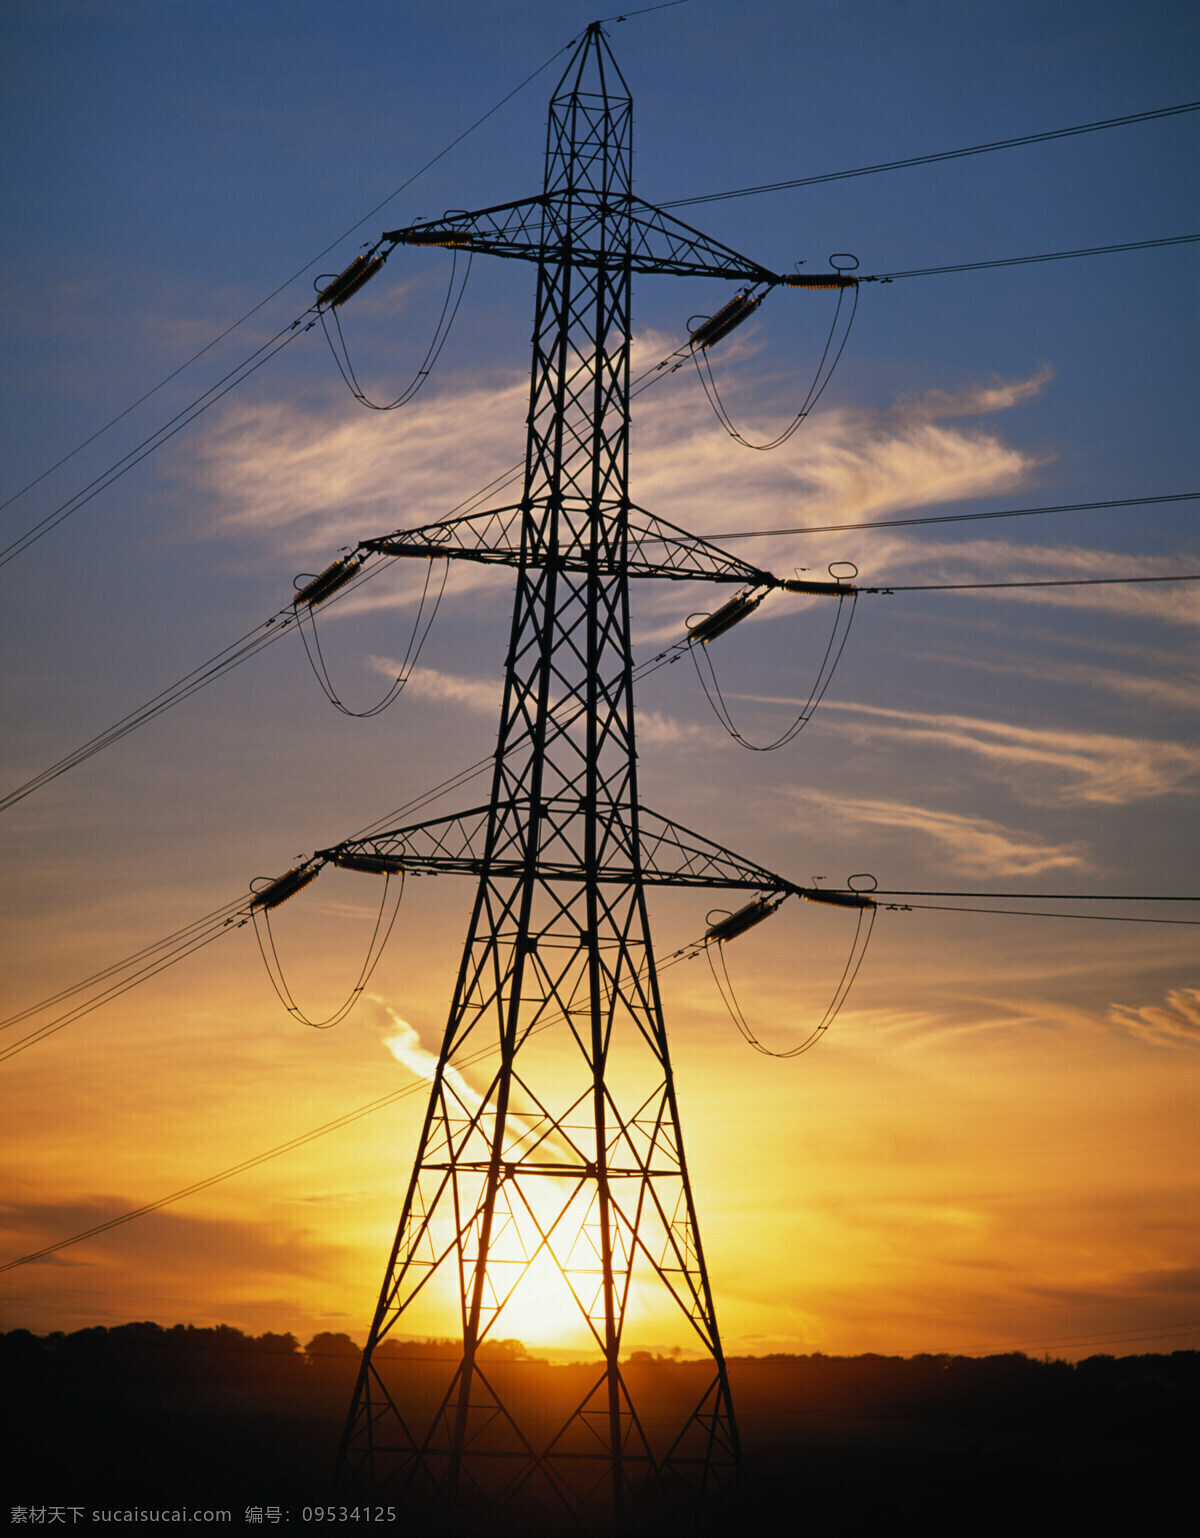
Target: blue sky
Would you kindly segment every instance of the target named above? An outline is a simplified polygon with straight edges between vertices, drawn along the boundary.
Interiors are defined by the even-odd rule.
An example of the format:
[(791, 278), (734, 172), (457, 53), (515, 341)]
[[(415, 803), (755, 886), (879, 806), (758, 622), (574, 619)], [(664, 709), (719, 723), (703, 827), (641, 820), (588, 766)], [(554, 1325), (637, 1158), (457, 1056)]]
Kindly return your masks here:
[[(742, 1348), (903, 1349), (1152, 1336), (1194, 1343), (1197, 976), (1192, 929), (884, 913), (857, 989), (821, 1050), (776, 1073), (744, 1049), (703, 977), (679, 968), (669, 987), (687, 1126), (719, 1304)], [(4, 276), (6, 488), (18, 490), (333, 242), (335, 249), (154, 399), (1, 513), (7, 538), (32, 525), (309, 305), (313, 273), (336, 271), (383, 228), (538, 191), (552, 65), (457, 148), (343, 240), (337, 238), (574, 36), (592, 12), (573, 4), (97, 4), (0, 5), (8, 72)], [(864, 598), (826, 707), (790, 749), (749, 756), (724, 739), (684, 665), (655, 676), (642, 696), (645, 800), (798, 880), (872, 869), (885, 887), (1194, 892), (1198, 600), (1190, 587)], [(319, 569), (345, 543), (437, 517), (521, 455), (532, 288), (528, 266), (478, 259), (436, 376), (405, 411), (378, 417), (353, 404), (314, 331), (3, 571), (7, 785), (28, 778), (287, 602), (294, 573)], [(697, 531), (735, 531), (1195, 490), (1195, 249), (1182, 247), (864, 286), (851, 340), (817, 414), (776, 454), (750, 454), (723, 436), (690, 374), (648, 392), (634, 420), (634, 495), (645, 506)], [(14, 1010), (116, 959), (362, 825), (490, 749), (508, 587), (455, 571), (418, 674), (391, 713), (366, 723), (334, 716), (289, 642), (3, 815)], [(651, 202), (823, 173), (1168, 106), (1193, 97), (1198, 23), (1185, 5), (725, 4), (696, 0), (609, 27), (635, 101), (635, 187)], [(405, 1081), (383, 1042), (400, 1016), (436, 1051), (469, 893), (424, 883), (376, 980), (379, 995), (326, 1038), (305, 1033), (278, 1010), (243, 933), (5, 1065), (19, 1091), (9, 1252), (18, 1254), (205, 1175)], [(409, 1110), (391, 1128), (333, 1138), (162, 1217), (8, 1278), (12, 1324), (218, 1317), (260, 1328), (362, 1328), (413, 1137)], [(724, 242), (780, 270), (852, 250), (868, 274), (1177, 235), (1195, 228), (1195, 113), (1025, 148), (677, 211)], [(740, 553), (783, 571), (850, 558), (872, 583), (1200, 571), (1193, 511), (1181, 506), (745, 543)], [(763, 437), (807, 388), (830, 319), (826, 296), (780, 291), (712, 359), (737, 421)], [(401, 252), (343, 313), (349, 345), (371, 393), (396, 394), (422, 353), (447, 280), (445, 252)], [(791, 1041), (792, 1018), (824, 1007), (848, 940), (831, 918), (787, 910), (729, 954), (747, 1010)], [(742, 721), (771, 736), (806, 690), (828, 619), (776, 599), (713, 652)], [(406, 570), (329, 614), (322, 635), (351, 699), (370, 700), (411, 624), (415, 576)], [(320, 1005), (352, 970), (367, 906), (350, 878), (331, 876), (280, 930), (302, 987)], [(720, 285), (644, 278), (635, 291), (638, 355), (652, 362), (726, 296)], [(634, 626), (647, 649), (677, 635), (700, 594), (638, 592)], [(662, 908), (660, 948), (693, 938), (704, 915), (675, 902)], [(723, 1151), (731, 1115), (761, 1130), (743, 1160)]]

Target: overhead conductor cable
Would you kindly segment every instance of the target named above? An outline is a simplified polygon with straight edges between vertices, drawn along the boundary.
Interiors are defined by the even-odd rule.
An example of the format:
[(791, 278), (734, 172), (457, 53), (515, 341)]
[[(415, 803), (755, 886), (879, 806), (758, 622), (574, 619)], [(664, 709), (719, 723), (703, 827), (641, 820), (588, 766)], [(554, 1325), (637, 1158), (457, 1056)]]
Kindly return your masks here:
[[(852, 562), (831, 565), (831, 580), (802, 578), (787, 579), (777, 584), (786, 592), (814, 596), (834, 596), (838, 598), (833, 627), (811, 691), (790, 725), (774, 740), (764, 743), (750, 742), (737, 727), (722, 692), (707, 644), (754, 611), (766, 595), (766, 588), (760, 593), (748, 591), (736, 595), (712, 614), (701, 618), (688, 628), (687, 645), (704, 694), (723, 729), (744, 749), (759, 752), (773, 751), (792, 742), (814, 714), (830, 684), (848, 638), (859, 590), (849, 578), (858, 574)], [(839, 577), (833, 575), (839, 564), (851, 575)], [(847, 610), (843, 602), (848, 596), (852, 602)]]
[[(752, 297), (743, 292), (691, 332), (691, 355), (708, 402), (726, 433), (745, 448), (766, 453), (789, 441), (822, 396), (843, 354), (856, 312), (860, 280), (853, 274), (859, 260), (851, 253), (834, 253), (830, 258), (832, 271), (824, 273), (797, 273), (773, 280), (782, 287), (837, 291), (837, 303), (826, 340), (805, 398), (787, 426), (769, 441), (751, 442), (736, 426), (720, 395), (707, 350), (754, 312), (769, 289)], [(834, 349), (847, 290), (853, 290), (853, 301), (840, 340)]]
[(827, 891), (823, 889), (795, 888), (796, 894), (807, 900), (857, 909), (858, 917), (850, 952), (833, 996), (820, 1021), (795, 1047), (783, 1050), (769, 1048), (759, 1040), (747, 1021), (735, 994), (723, 952), (724, 943), (742, 934), (775, 912), (787, 894), (761, 897), (710, 925), (703, 943), (712, 976), (728, 1012), (746, 1042), (761, 1054), (777, 1058), (794, 1058), (811, 1049), (832, 1024), (846, 999), (863, 961), (870, 938), (877, 909), (875, 899), (865, 890)]

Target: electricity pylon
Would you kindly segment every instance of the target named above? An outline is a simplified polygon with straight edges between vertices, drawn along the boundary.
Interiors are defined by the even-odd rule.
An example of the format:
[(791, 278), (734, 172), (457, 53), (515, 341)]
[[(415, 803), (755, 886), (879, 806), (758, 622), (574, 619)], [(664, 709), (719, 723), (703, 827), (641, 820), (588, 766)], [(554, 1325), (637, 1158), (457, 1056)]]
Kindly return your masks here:
[[(754, 286), (848, 287), (852, 278), (783, 279), (632, 196), (632, 103), (599, 24), (589, 26), (552, 98), (542, 195), (387, 233), (390, 244), (439, 245), (536, 262), (537, 298), (524, 485), (520, 503), (365, 542), (389, 556), (457, 558), (516, 566), (516, 588), (491, 792), (487, 805), (339, 845), (323, 857), (362, 871), (469, 872), (479, 884), (413, 1171), (347, 1423), (340, 1462), (342, 1485), (442, 1506), (455, 1515), (537, 1508), (586, 1531), (626, 1525), (661, 1499), (708, 1497), (737, 1478), (738, 1438), (686, 1161), (647, 913), (648, 886), (730, 887), (761, 894), (745, 913), (762, 917), (786, 892), (810, 893), (649, 811), (638, 800), (628, 580), (649, 577), (749, 585), (738, 613), (769, 587), (845, 594), (845, 584), (784, 582), (635, 507), (627, 495), (632, 273), (718, 276)], [(571, 1409), (551, 1425), (523, 1412), (488, 1353), (528, 1289), (558, 1289), (591, 1339), (597, 1363)], [(709, 1369), (699, 1392), (669, 1424), (638, 1392), (619, 1352), (630, 1315), (670, 1328), (666, 1313), (685, 1320)], [(389, 1388), (381, 1344), (412, 1323), (432, 1296), (459, 1310), (463, 1347), (448, 1382), (420, 1417)], [(472, 1090), (460, 1067), (499, 1048), (486, 1086)], [(734, 303), (744, 312), (757, 301), (750, 290)]]

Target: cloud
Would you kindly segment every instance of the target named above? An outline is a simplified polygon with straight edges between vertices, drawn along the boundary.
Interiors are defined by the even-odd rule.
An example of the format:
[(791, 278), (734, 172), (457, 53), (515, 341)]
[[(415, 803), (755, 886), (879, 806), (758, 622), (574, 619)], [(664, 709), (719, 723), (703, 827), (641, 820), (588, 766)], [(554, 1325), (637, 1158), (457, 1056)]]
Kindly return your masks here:
[[(500, 679), (473, 679), (430, 668), (417, 666), (412, 669), (406, 688), (410, 695), (445, 705), (451, 704), (496, 719), (501, 708), (503, 689)], [(706, 726), (682, 723), (657, 711), (648, 710), (639, 713), (637, 722), (638, 740), (665, 745), (698, 740), (711, 741), (711, 729)], [(386, 677), (396, 678), (401, 665), (393, 659), (372, 657), (372, 666)]]
[(1058, 663), (1045, 659), (1034, 664), (999, 661), (957, 652), (909, 652), (914, 660), (964, 666), (992, 674), (1035, 679), (1041, 683), (1059, 683), (1096, 689), (1134, 698), (1142, 715), (1150, 702), (1167, 711), (1196, 711), (1200, 706), (1200, 674), (1193, 670), (1179, 675), (1180, 659), (1176, 656), (1139, 656), (1139, 662), (1149, 660), (1156, 668), (1177, 670), (1177, 676), (1167, 677), (1160, 672), (1128, 671), (1082, 663)]
[(690, 742), (702, 742), (707, 745), (706, 751), (711, 751), (712, 729), (707, 722), (701, 724), (683, 723), (658, 711), (646, 710), (638, 712), (637, 723), (638, 741), (651, 742), (661, 746)]
[(1030, 377), (1019, 380), (1006, 380), (994, 375), (990, 383), (969, 386), (957, 392), (934, 390), (910, 397), (900, 396), (888, 416), (900, 420), (942, 420), (955, 417), (984, 415), (1008, 409), (1036, 398), (1055, 375), (1054, 367), (1044, 362)]
[(1088, 862), (1078, 845), (1048, 843), (1034, 836), (1017, 832), (989, 820), (895, 802), (850, 799), (807, 790), (793, 790), (792, 797), (815, 805), (829, 820), (851, 825), (878, 827), (912, 833), (938, 844), (949, 854), (952, 867), (967, 876), (1032, 876), (1054, 869), (1087, 867)]
[[(1100, 804), (1123, 805), (1179, 791), (1200, 769), (1200, 748), (1158, 740), (1064, 730), (1022, 727), (999, 721), (945, 714), (930, 714), (826, 700), (823, 711), (859, 716), (861, 720), (839, 722), (836, 728), (861, 740), (892, 739), (970, 752), (1003, 777), (1010, 789), (1030, 802), (1069, 804), (1079, 800)], [(1024, 771), (1024, 778), (1013, 778), (1014, 769)]]
[[(567, 1134), (553, 1127), (547, 1114), (530, 1096), (527, 1108), (515, 1109), (510, 1101), (504, 1120), (506, 1152), (512, 1158), (536, 1146), (544, 1156), (562, 1158), (570, 1165), (578, 1160), (578, 1150), (572, 1147)], [(435, 1080), (439, 1058), (422, 1045), (417, 1030), (382, 1001), (375, 1001), (391, 1023), (393, 1033), (384, 1037), (384, 1044), (396, 1059), (415, 1074), (431, 1083)], [(447, 1064), (442, 1073), (442, 1083), (466, 1116), (477, 1117), (485, 1138), (491, 1139), (495, 1125), (493, 1083), (486, 1098), (470, 1084), (453, 1064)], [(487, 1053), (486, 1071), (493, 1072), (499, 1053), (498, 1046), (494, 1053)], [(562, 1183), (561, 1190), (569, 1189), (569, 1183)]]
[[(314, 406), (284, 402), (236, 403), (191, 449), (187, 470), (215, 500), (218, 533), (287, 531), (294, 547), (331, 552), (337, 545), (435, 521), (510, 465), (521, 449), (527, 385), (512, 378), (422, 397), (404, 412), (362, 415), (357, 407), (323, 401)], [(507, 500), (498, 490), (494, 502)]]
[[(889, 409), (837, 408), (813, 414), (782, 455), (749, 455), (735, 447), (712, 417), (695, 383), (680, 375), (640, 397), (634, 416), (632, 488), (641, 505), (690, 529), (840, 521), (1012, 490), (1027, 481), (1039, 460), (983, 429), (959, 426), (953, 419), (1003, 410), (1040, 392), (1047, 376), (1043, 369), (1028, 379), (901, 401)], [(380, 417), (332, 398), (311, 404), (235, 402), (188, 451), (185, 469), (216, 504), (215, 529), (260, 533), (284, 529), (304, 549), (330, 551), (340, 543), (439, 519), (519, 457), (523, 447), (528, 384), (515, 373), (482, 383), (451, 380), (441, 391), (427, 390), (405, 410)], [(639, 360), (669, 353), (676, 343), (647, 334), (635, 348)], [(493, 506), (514, 500), (514, 489), (498, 488), (488, 499)], [(765, 433), (778, 425), (772, 417), (761, 424)]]
[(197, 1267), (211, 1267), (214, 1260), (241, 1278), (277, 1276), (322, 1277), (340, 1248), (304, 1227), (278, 1222), (247, 1221), (159, 1210), (127, 1223), (113, 1222), (138, 1208), (137, 1202), (121, 1197), (92, 1195), (69, 1201), (16, 1203), (0, 1208), (0, 1223), (17, 1237), (17, 1243), (31, 1252), (109, 1222), (113, 1226), (80, 1242), (80, 1247), (30, 1264), (49, 1265), (106, 1266), (138, 1259), (157, 1279), (193, 1275)]
[[(419, 1077), (433, 1084), (438, 1066), (438, 1056), (424, 1047), (416, 1029), (388, 1006), (375, 1001), (390, 1022), (392, 1034), (384, 1037), (384, 1044), (395, 1059)], [(484, 1102), (479, 1093), (471, 1087), (455, 1067), (447, 1065), (443, 1075), (444, 1082), (463, 1108), (473, 1115)]]
[(1159, 1045), (1200, 1045), (1200, 989), (1183, 987), (1170, 990), (1162, 1004), (1141, 1006), (1111, 1005), (1108, 1019), (1133, 1037)]
[[(731, 449), (726, 435), (700, 414), (704, 402), (678, 388), (653, 401), (646, 397), (634, 442), (635, 488), (639, 502), (687, 527), (719, 529), (779, 525), (783, 509), (788, 523), (844, 522), (1014, 489), (1025, 482), (1040, 461), (983, 429), (945, 425), (945, 419), (1005, 409), (1041, 391), (1047, 376), (1042, 370), (1028, 380), (903, 401), (885, 410), (840, 407), (814, 413), (782, 455), (750, 457)], [(756, 430), (764, 437), (787, 423), (785, 418), (763, 417)]]
[[(921, 540), (894, 547), (876, 560), (862, 582), (881, 586), (919, 568), (921, 583), (979, 582), (1096, 581), (1128, 577), (1167, 577), (1195, 569), (1194, 556), (1142, 556), (1065, 544), (1033, 546), (1006, 540), (971, 540), (947, 545)], [(1153, 582), (1140, 585), (981, 589), (975, 596), (999, 600), (1091, 610), (1188, 626), (1200, 626), (1200, 583)]]
[[(500, 679), (473, 679), (427, 667), (418, 666), (411, 669), (405, 688), (409, 695), (443, 704), (454, 704), (472, 711), (496, 717), (501, 707), (503, 689)], [(402, 669), (396, 660), (376, 656), (371, 658), (371, 665), (384, 676), (394, 679)]]

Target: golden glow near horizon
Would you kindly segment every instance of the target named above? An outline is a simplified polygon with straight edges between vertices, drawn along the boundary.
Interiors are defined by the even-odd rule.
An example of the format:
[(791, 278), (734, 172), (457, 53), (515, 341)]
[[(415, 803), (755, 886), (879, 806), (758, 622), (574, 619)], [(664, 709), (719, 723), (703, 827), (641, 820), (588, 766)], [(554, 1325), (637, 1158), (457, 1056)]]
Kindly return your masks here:
[[(1196, 1158), (1200, 985), (1195, 926), (1101, 922), (1106, 914), (1197, 920), (1198, 910), (1054, 903), (1068, 918), (884, 910), (850, 1000), (817, 1048), (792, 1062), (754, 1054), (727, 1018), (702, 958), (665, 969), (662, 982), (692, 1186), (728, 1353), (1026, 1349), (1072, 1355), (1195, 1347), (1200, 1328)], [(0, 1261), (34, 1251), (192, 1185), (388, 1095), (399, 1099), (291, 1151), (0, 1278), (0, 1328), (69, 1329), (141, 1318), (365, 1337), (403, 1200), (467, 923), (470, 881), (409, 879), (393, 939), (357, 1007), (336, 1030), (306, 1030), (278, 1006), (247, 926), (0, 1065), (8, 1086)], [(871, 870), (885, 889), (1195, 894), (1199, 583), (862, 597), (834, 684), (808, 727), (778, 754), (746, 754), (718, 728), (687, 661), (638, 686), (641, 792), (646, 805), (803, 884)], [(115, 5), (50, 45), (35, 15), (12, 21), (22, 59), (10, 273), (49, 251), (38, 298), (6, 314), (11, 489), (30, 480), (260, 299), (273, 283), (523, 77), (562, 27), (561, 7), (535, 4), (513, 34), (472, 2), (474, 29), (431, 15), (423, 61), (394, 18), (368, 51), (336, 14), (347, 74), (331, 80), (316, 46), (285, 82), (272, 62), (286, 39), (319, 40), (334, 11), (252, 7), (235, 50), (211, 54), (197, 15), (127, 19)], [(438, 374), (403, 412), (364, 413), (346, 394), (314, 332), (3, 571), (11, 721), (0, 791), (21, 784), (289, 601), (294, 573), (321, 570), (347, 543), (436, 520), (523, 452), (532, 272), (480, 259)], [(749, 454), (721, 431), (690, 373), (668, 375), (634, 402), (630, 485), (640, 507), (693, 531), (771, 530), (1189, 490), (1193, 345), (1175, 310), (1195, 247), (864, 288), (849, 347), (819, 407), (778, 453)], [(328, 709), (294, 636), (0, 815), (7, 866), (6, 1017), (174, 931), (492, 753), (512, 574), (458, 563), (411, 682), (388, 713), (360, 721)], [(657, 198), (853, 166), (1187, 99), (1181, 23), (1084, 5), (917, 19), (865, 0), (860, 28), (771, 2), (733, 43), (694, 6), (621, 28), (639, 115), (638, 190)], [(1178, 118), (949, 165), (710, 206), (698, 224), (779, 268), (850, 247), (869, 272), (1073, 248), (1178, 231), (1178, 190), (1196, 123)], [(866, 584), (1104, 578), (1198, 570), (1193, 510), (1176, 508), (756, 539), (731, 549), (784, 576), (853, 560)], [(724, 951), (741, 1007), (760, 1041), (787, 1050), (821, 1018), (849, 953), (855, 915), (793, 901)], [(734, 720), (756, 742), (779, 734), (807, 698), (832, 622), (819, 601), (777, 593), (709, 649)], [(820, 354), (833, 296), (780, 290), (711, 356), (734, 417), (758, 438), (777, 431)], [(272, 917), (283, 970), (302, 1009), (321, 1020), (351, 989), (379, 907), (376, 878), (330, 869)], [(399, 253), (341, 315), (353, 357), (381, 401), (425, 348), (452, 260), (445, 250)], [(425, 573), (400, 561), (317, 616), (324, 658), (352, 708), (373, 704), (404, 653)], [(496, 202), (537, 185), (546, 104), (537, 85), (396, 204), (387, 219)], [(29, 527), (302, 310), (297, 286), (211, 359), (4, 513), (14, 531)], [(495, 1323), (539, 1352), (583, 1350), (587, 1333), (552, 1261), (536, 1259), (537, 1288)], [(729, 294), (636, 283), (636, 371), (656, 362)], [(711, 592), (640, 583), (630, 599), (639, 658), (675, 641)], [(660, 957), (704, 934), (710, 898), (680, 891), (652, 897)], [(688, 1322), (635, 1295), (625, 1349), (690, 1352)], [(432, 1297), (415, 1333), (454, 1334), (455, 1306)], [(691, 59), (684, 90), (668, 19), (686, 16)], [(482, 779), (418, 816), (484, 801)], [(484, 1058), (461, 1074), (465, 1103), (487, 1083)], [(849, 79), (863, 106), (850, 125), (841, 111)]]

